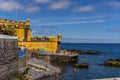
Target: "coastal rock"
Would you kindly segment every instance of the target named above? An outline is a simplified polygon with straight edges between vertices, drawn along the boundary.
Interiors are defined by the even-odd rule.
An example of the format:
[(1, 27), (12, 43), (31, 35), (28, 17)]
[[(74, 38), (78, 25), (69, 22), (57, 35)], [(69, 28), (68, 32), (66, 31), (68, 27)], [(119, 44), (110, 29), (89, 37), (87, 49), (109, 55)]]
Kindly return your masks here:
[(96, 51), (89, 50), (88, 52), (87, 50), (87, 54), (100, 54), (100, 52)]
[(96, 55), (100, 54), (100, 52), (91, 50), (85, 51), (73, 49), (69, 50), (66, 51), (68, 51), (80, 54), (85, 54)]
[(120, 67), (120, 59), (109, 59), (105, 61), (104, 64), (106, 66), (116, 67)]
[(85, 68), (89, 68), (89, 64), (87, 63), (81, 63), (79, 64), (74, 64), (74, 67)]

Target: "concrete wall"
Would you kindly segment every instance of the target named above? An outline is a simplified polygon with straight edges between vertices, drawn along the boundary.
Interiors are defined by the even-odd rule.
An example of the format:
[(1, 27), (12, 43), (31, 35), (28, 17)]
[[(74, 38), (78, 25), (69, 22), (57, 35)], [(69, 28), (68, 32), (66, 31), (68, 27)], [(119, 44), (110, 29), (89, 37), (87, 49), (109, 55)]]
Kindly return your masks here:
[(17, 57), (18, 51), (18, 45), (17, 38), (16, 37), (12, 37), (3, 35), (0, 35), (0, 80), (8, 80), (5, 78), (9, 78), (12, 74), (18, 73), (18, 55)]

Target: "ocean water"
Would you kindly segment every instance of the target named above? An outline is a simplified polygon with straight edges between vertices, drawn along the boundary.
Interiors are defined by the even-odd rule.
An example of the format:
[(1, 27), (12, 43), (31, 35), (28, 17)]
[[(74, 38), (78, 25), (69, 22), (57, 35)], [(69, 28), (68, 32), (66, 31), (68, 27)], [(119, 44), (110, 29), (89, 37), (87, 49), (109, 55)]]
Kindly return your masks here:
[(73, 67), (74, 69), (73, 65), (64, 65), (63, 67), (64, 71), (65, 72), (61, 74), (60, 77), (63, 80), (90, 80), (94, 79), (109, 78), (116, 78), (120, 77), (120, 68), (106, 67), (108, 66), (98, 65), (101, 64), (106, 60), (110, 58), (120, 58), (120, 44), (98, 44), (92, 43), (94, 44), (88, 43), (61, 43), (61, 47), (63, 48), (70, 49), (75, 49), (87, 51), (88, 50), (98, 51), (102, 53), (99, 55), (79, 55), (78, 58), (78, 63), (85, 62), (89, 63), (89, 69), (78, 69), (80, 70), (76, 73), (73, 72)]

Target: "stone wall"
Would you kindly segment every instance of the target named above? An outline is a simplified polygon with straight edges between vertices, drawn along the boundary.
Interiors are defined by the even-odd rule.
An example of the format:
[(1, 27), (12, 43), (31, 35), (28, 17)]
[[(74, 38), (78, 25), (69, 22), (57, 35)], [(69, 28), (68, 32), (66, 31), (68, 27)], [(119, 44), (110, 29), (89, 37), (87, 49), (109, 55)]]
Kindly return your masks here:
[(18, 51), (18, 44), (17, 39), (3, 38), (0, 37), (0, 80), (9, 80), (7, 78), (11, 77), (13, 74), (18, 73), (18, 55), (17, 57)]

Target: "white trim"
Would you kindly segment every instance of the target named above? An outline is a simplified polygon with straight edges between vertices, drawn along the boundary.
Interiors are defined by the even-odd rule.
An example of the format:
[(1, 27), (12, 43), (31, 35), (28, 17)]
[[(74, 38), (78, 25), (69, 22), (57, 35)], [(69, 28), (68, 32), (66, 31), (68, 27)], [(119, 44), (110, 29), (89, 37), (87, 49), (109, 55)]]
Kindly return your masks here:
[(18, 37), (16, 36), (12, 36), (0, 34), (0, 40), (1, 38), (6, 39), (18, 39)]

